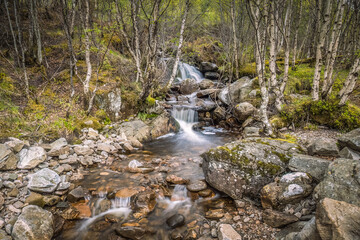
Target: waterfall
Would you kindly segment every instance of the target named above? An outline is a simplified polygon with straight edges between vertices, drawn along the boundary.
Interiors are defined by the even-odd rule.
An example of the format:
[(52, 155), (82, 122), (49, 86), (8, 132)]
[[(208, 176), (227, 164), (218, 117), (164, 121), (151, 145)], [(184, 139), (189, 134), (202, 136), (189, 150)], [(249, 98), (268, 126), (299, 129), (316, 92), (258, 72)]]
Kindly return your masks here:
[(189, 141), (194, 141), (198, 142), (204, 140), (193, 130), (193, 126), (197, 123), (198, 119), (198, 114), (196, 110), (190, 108), (186, 108), (182, 107), (181, 108), (173, 106), (175, 107), (172, 111), (172, 115), (176, 120), (179, 123), (180, 127), (184, 134), (184, 137)]
[(202, 81), (204, 78), (203, 74), (193, 66), (190, 65), (186, 63), (180, 62), (179, 63), (177, 79), (180, 82), (184, 80), (189, 78), (194, 79), (198, 82)]

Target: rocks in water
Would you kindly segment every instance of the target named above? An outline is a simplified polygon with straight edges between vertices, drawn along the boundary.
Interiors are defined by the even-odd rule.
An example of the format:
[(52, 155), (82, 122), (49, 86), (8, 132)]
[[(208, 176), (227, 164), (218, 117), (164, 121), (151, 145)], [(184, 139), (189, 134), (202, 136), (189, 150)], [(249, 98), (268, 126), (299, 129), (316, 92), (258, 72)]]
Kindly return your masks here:
[(55, 172), (47, 168), (45, 168), (37, 172), (32, 175), (30, 180), (28, 186), (29, 189), (37, 192), (46, 193), (51, 193), (55, 191), (61, 181), (61, 179), (59, 175)]
[(187, 185), (187, 189), (190, 191), (194, 192), (198, 192), (206, 189), (207, 188), (207, 184), (203, 181), (197, 181), (193, 182), (189, 182), (191, 183)]
[(179, 214), (176, 214), (170, 217), (166, 220), (167, 225), (171, 228), (176, 228), (184, 225), (185, 223), (185, 217), (183, 215)]
[(177, 184), (185, 184), (189, 181), (187, 180), (182, 178), (175, 175), (169, 175), (166, 177), (166, 181), (170, 183)]
[(207, 99), (198, 99), (197, 97), (196, 102), (196, 107), (198, 112), (209, 112), (215, 109), (216, 107), (216, 103), (214, 101)]
[(197, 92), (196, 96), (199, 98), (204, 98), (216, 93), (218, 94), (221, 91), (218, 89), (204, 89), (206, 90), (202, 90), (198, 92)]
[(339, 153), (340, 157), (343, 158), (351, 159), (356, 160), (360, 160), (360, 153), (353, 150), (347, 147), (343, 148)]
[(214, 63), (206, 62), (201, 62), (200, 67), (200, 71), (204, 73), (207, 72), (216, 72), (218, 70), (218, 66)]
[(317, 207), (316, 216), (316, 225), (319, 233), (322, 239), (326, 239), (335, 240), (341, 239), (345, 240), (350, 239), (360, 239), (360, 207), (342, 201), (338, 201), (326, 198), (321, 200)]
[(116, 233), (121, 236), (129, 239), (136, 240), (141, 240), (145, 234), (146, 232), (146, 231), (143, 227), (131, 226), (124, 226), (126, 227), (121, 227), (115, 228)]
[(155, 139), (168, 133), (172, 131), (177, 131), (178, 129), (176, 122), (171, 116), (169, 113), (165, 112), (164, 113), (160, 115), (156, 118), (149, 124), (150, 128), (150, 135), (148, 138), (148, 140)]
[(67, 197), (67, 199), (69, 202), (73, 202), (73, 203), (78, 201), (82, 199), (84, 199), (86, 191), (85, 193), (84, 189), (80, 186), (70, 191)]
[(218, 80), (220, 78), (220, 74), (216, 72), (206, 72), (204, 75), (206, 79), (214, 80)]
[(265, 223), (272, 227), (273, 227), (277, 228), (282, 227), (294, 222), (298, 221), (299, 219), (295, 216), (294, 215), (281, 212), (270, 209), (266, 209), (263, 213), (262, 217)]
[(222, 209), (212, 209), (208, 211), (207, 211), (205, 215), (206, 218), (211, 219), (217, 220), (218, 219), (222, 218), (225, 214), (224, 210)]
[(202, 154), (204, 161), (202, 166), (206, 180), (213, 187), (227, 194), (234, 199), (240, 199), (245, 196), (252, 197), (256, 199), (259, 197), (259, 192), (263, 186), (273, 181), (275, 177), (285, 171), (287, 164), (291, 157), (291, 153), (299, 151), (297, 145), (278, 140), (258, 139), (247, 139), (245, 140), (237, 141), (212, 149)]
[(219, 227), (218, 232), (218, 236), (219, 240), (240, 240), (242, 239), (240, 235), (236, 232), (230, 224), (220, 224)]
[(199, 90), (199, 85), (196, 81), (195, 79), (189, 79), (191, 78), (183, 80), (180, 84), (180, 91), (181, 93), (186, 95), (190, 94)]
[(324, 180), (317, 185), (314, 190), (314, 197), (319, 200), (325, 198), (329, 198), (334, 199), (340, 201), (344, 201), (355, 205), (360, 206), (360, 160), (341, 159), (337, 159), (328, 166)]
[(49, 152), (48, 153), (49, 156), (59, 156), (64, 154), (68, 154), (70, 149), (67, 142), (65, 138), (61, 138), (57, 140), (50, 144), (51, 148)]
[(312, 141), (307, 148), (309, 156), (310, 155), (330, 156), (336, 157), (339, 155), (339, 151), (337, 146), (336, 141), (332, 140), (333, 139), (321, 138), (317, 138)]
[(94, 152), (90, 147), (85, 145), (86, 146), (82, 146), (78, 145), (79, 146), (75, 146), (74, 149), (75, 153), (79, 155), (83, 155), (85, 156), (93, 154)]
[(4, 144), (0, 144), (0, 170), (12, 170), (16, 169), (18, 160), (18, 158), (11, 150), (8, 146)]
[(252, 115), (255, 110), (255, 108), (251, 103), (245, 102), (243, 102), (236, 105), (234, 111), (235, 109), (235, 114), (236, 118), (240, 121), (244, 121), (245, 120), (250, 116)]
[(324, 178), (324, 175), (327, 170), (328, 167), (331, 162), (328, 160), (323, 159), (306, 155), (300, 154), (294, 154), (289, 163), (289, 166), (290, 170), (294, 171), (303, 172), (310, 174), (315, 180), (320, 181)]
[(206, 79), (202, 80), (199, 84), (199, 86), (201, 90), (213, 88), (215, 85), (213, 81)]
[(360, 151), (360, 128), (353, 130), (343, 135), (338, 139), (339, 144), (343, 149), (343, 147), (347, 147), (356, 151)]
[(20, 169), (32, 169), (36, 167), (38, 165), (46, 160), (47, 156), (46, 151), (41, 147), (34, 146), (27, 149), (22, 149), (19, 153), (19, 158), (20, 158), (18, 163), (17, 166)]
[(33, 205), (28, 205), (30, 206), (25, 207), (15, 223), (13, 227), (12, 233), (12, 237), (16, 240), (36, 240), (41, 239), (48, 240), (52, 239), (53, 233), (53, 217), (51, 213), (37, 206)]
[(219, 99), (224, 103), (228, 105), (231, 103), (235, 104), (240, 103), (245, 101), (249, 94), (253, 89), (253, 85), (254, 79), (250, 79), (249, 77), (243, 77), (233, 83), (229, 86), (224, 87), (221, 91), (219, 95)]

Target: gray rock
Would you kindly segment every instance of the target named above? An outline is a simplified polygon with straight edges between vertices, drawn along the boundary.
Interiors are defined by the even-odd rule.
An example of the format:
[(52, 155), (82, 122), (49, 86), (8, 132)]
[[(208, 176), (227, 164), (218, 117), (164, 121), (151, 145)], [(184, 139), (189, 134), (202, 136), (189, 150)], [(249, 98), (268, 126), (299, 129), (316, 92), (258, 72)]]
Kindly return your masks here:
[(195, 106), (196, 106), (198, 112), (209, 112), (215, 109), (217, 105), (216, 104), (215, 102), (209, 99), (200, 99), (198, 98), (197, 97)]
[(171, 228), (176, 228), (181, 226), (185, 224), (185, 217), (183, 215), (179, 214), (176, 214), (172, 216), (166, 220), (167, 225)]
[(318, 205), (316, 213), (316, 225), (321, 239), (337, 240), (342, 239), (342, 240), (353, 239), (360, 239), (360, 207), (345, 202), (333, 200), (334, 199), (324, 198)]
[(201, 62), (200, 67), (200, 71), (203, 72), (216, 72), (218, 69), (217, 65), (215, 63), (205, 62)]
[(187, 185), (187, 189), (190, 191), (194, 192), (198, 192), (206, 189), (207, 188), (207, 184), (203, 181), (197, 181), (193, 182), (189, 182), (191, 183)]
[(242, 239), (240, 235), (236, 232), (230, 224), (221, 224), (219, 225), (218, 236), (219, 240), (240, 240)]
[(343, 158), (351, 159), (356, 160), (360, 160), (360, 153), (353, 150), (347, 147), (343, 148), (339, 153), (340, 157)]
[(73, 203), (78, 201), (82, 199), (84, 199), (85, 195), (85, 193), (84, 189), (80, 186), (76, 188), (71, 191), (70, 192), (67, 197), (67, 199), (69, 202), (73, 202)]
[(330, 164), (326, 172), (325, 179), (316, 186), (314, 190), (314, 198), (320, 200), (327, 197), (333, 199), (340, 201), (344, 201), (355, 205), (360, 206), (360, 160), (341, 159), (337, 159)]
[(286, 236), (284, 240), (317, 240), (321, 239), (316, 227), (315, 217), (314, 217), (309, 221), (307, 222), (300, 232), (296, 233), (291, 233)]
[(5, 240), (12, 240), (12, 237), (6, 233), (7, 232), (1, 229), (0, 230), (0, 239)]
[(70, 148), (65, 138), (61, 138), (57, 140), (50, 144), (51, 148), (49, 152), (48, 153), (49, 156), (59, 156), (65, 154), (69, 154)]
[(18, 157), (14, 154), (8, 146), (4, 144), (0, 144), (0, 170), (12, 170), (16, 169), (18, 161)]
[(106, 112), (113, 116), (118, 117), (120, 112), (121, 112), (122, 101), (121, 94), (121, 89), (119, 88), (114, 88), (109, 91), (104, 93), (101, 95), (97, 95), (96, 100), (97, 105), (102, 109), (106, 110)]
[(341, 147), (347, 147), (356, 151), (360, 151), (360, 128), (358, 128), (341, 136), (338, 140), (339, 143)]
[(309, 155), (310, 155), (331, 156), (336, 157), (339, 155), (339, 151), (335, 140), (323, 138), (317, 138), (312, 141), (307, 148), (308, 150)]
[(205, 78), (207, 79), (214, 80), (218, 80), (220, 78), (220, 74), (216, 72), (206, 72), (205, 74)]
[(51, 213), (37, 206), (33, 205), (28, 205), (30, 206), (25, 207), (22, 212), (18, 219), (15, 223), (12, 230), (12, 237), (16, 240), (37, 240), (39, 239), (48, 240), (52, 239), (53, 233), (53, 217)]
[(16, 138), (10, 137), (9, 139), (10, 141), (5, 142), (5, 145), (11, 149), (16, 153), (21, 151), (25, 144), (26, 143)]
[(252, 137), (257, 137), (261, 135), (259, 133), (260, 129), (256, 127), (255, 127), (245, 127), (243, 131), (243, 135), (245, 138)]
[(115, 228), (116, 233), (121, 236), (130, 239), (135, 240), (139, 240), (143, 239), (143, 235), (144, 236), (146, 232), (145, 228), (141, 227), (137, 227), (127, 226), (125, 227), (121, 227)]
[(75, 153), (79, 155), (83, 155), (85, 156), (93, 154), (94, 151), (88, 146), (83, 146), (77, 145), (79, 146), (75, 146), (74, 149)]
[(236, 141), (210, 150), (202, 154), (204, 161), (202, 166), (206, 180), (213, 187), (227, 194), (234, 199), (241, 199), (245, 196), (253, 197), (258, 200), (260, 188), (273, 181), (275, 177), (285, 171), (287, 164), (291, 157), (290, 154), (299, 151), (297, 145), (282, 141), (257, 138), (253, 139), (248, 139), (240, 141)]
[(219, 106), (217, 107), (216, 108), (213, 112), (214, 118), (214, 119), (219, 122), (219, 121), (227, 119), (226, 118), (226, 110), (223, 108)]
[(204, 89), (206, 90), (202, 90), (198, 92), (197, 92), (196, 96), (199, 98), (205, 98), (211, 95), (216, 93), (217, 94), (221, 91), (218, 89)]
[(248, 98), (249, 94), (253, 89), (253, 85), (254, 79), (250, 79), (249, 77), (242, 77), (242, 78), (233, 83), (229, 86), (224, 87), (221, 91), (219, 95), (219, 99), (224, 103), (228, 105), (231, 103), (235, 104), (243, 102)]
[(299, 220), (297, 217), (291, 214), (289, 214), (277, 211), (271, 209), (267, 209), (263, 212), (262, 217), (263, 221), (268, 225), (276, 228), (283, 227), (287, 225), (295, 222)]
[(235, 112), (235, 116), (239, 121), (243, 121), (245, 120), (252, 115), (255, 110), (256, 110), (254, 106), (250, 103), (246, 102), (243, 102), (236, 105), (234, 110)]
[(289, 166), (290, 170), (300, 172), (304, 172), (310, 174), (315, 180), (320, 181), (324, 178), (324, 175), (327, 170), (328, 167), (331, 162), (328, 160), (323, 159), (306, 155), (300, 154), (294, 154), (289, 163)]
[(199, 85), (196, 81), (195, 79), (184, 79), (180, 84), (180, 92), (183, 94), (190, 94), (199, 90)]
[(214, 87), (215, 85), (213, 81), (207, 79), (203, 79), (205, 80), (202, 80), (199, 84), (200, 89), (204, 90), (205, 89), (209, 89)]
[(99, 143), (97, 146), (97, 150), (100, 151), (104, 151), (108, 153), (112, 153), (116, 152), (116, 148), (113, 146), (109, 144), (105, 143)]
[(36, 167), (38, 165), (46, 160), (47, 156), (46, 151), (43, 149), (45, 148), (33, 146), (28, 149), (22, 149), (19, 153), (19, 157), (20, 159), (17, 165), (18, 168), (21, 169), (32, 169)]
[(60, 176), (55, 172), (47, 168), (45, 168), (37, 172), (32, 175), (30, 180), (28, 186), (29, 189), (37, 192), (50, 193), (54, 192), (55, 190), (58, 186), (61, 181)]

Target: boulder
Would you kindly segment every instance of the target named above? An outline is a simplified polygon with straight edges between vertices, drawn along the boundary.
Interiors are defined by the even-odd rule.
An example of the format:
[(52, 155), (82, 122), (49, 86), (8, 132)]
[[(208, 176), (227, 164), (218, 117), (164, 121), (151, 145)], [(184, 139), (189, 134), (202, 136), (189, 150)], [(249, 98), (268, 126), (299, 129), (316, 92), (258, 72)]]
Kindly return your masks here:
[(80, 186), (70, 191), (67, 197), (67, 199), (68, 201), (73, 203), (85, 198), (86, 191), (85, 193), (84, 189)]
[(360, 160), (360, 153), (353, 150), (347, 147), (343, 148), (339, 153), (340, 157), (343, 158), (351, 159), (356, 160)]
[(204, 76), (205, 76), (206, 79), (214, 80), (218, 80), (220, 78), (220, 74), (216, 72), (206, 72)]
[(189, 182), (191, 183), (187, 185), (187, 189), (192, 192), (198, 192), (206, 189), (207, 188), (207, 184), (203, 181), (197, 180), (199, 181)]
[(204, 73), (207, 72), (216, 72), (218, 69), (217, 65), (215, 63), (205, 62), (201, 62), (200, 67), (200, 71)]
[(176, 214), (170, 217), (166, 220), (167, 225), (171, 228), (176, 228), (184, 225), (185, 223), (185, 217), (183, 215), (179, 214)]
[(219, 106), (218, 105), (214, 111), (213, 110), (214, 120), (215, 120), (219, 122), (222, 120), (225, 120), (226, 118), (226, 110), (223, 108)]
[(150, 132), (150, 136), (148, 140), (150, 140), (155, 139), (168, 133), (172, 131), (176, 131), (178, 130), (178, 126), (175, 121), (168, 112), (164, 112), (164, 113), (160, 115), (152, 121), (149, 125), (151, 129)]
[(358, 128), (356, 129), (343, 135), (338, 139), (339, 144), (343, 149), (343, 147), (347, 147), (356, 151), (360, 151), (360, 128)]
[(141, 240), (145, 234), (146, 232), (145, 228), (141, 227), (133, 226), (124, 226), (126, 227), (121, 227), (115, 228), (116, 233), (119, 235), (128, 239), (135, 240)]
[(277, 211), (270, 209), (265, 209), (267, 210), (263, 211), (262, 218), (265, 223), (270, 226), (273, 227), (277, 228), (282, 227), (295, 222), (299, 220), (297, 217), (291, 214), (289, 214)]
[(218, 232), (218, 236), (219, 240), (240, 240), (242, 239), (240, 235), (236, 232), (230, 224), (220, 224), (219, 227)]
[(259, 130), (260, 132), (260, 129), (256, 127), (245, 127), (243, 132), (243, 136), (246, 138), (251, 137), (259, 137), (260, 135)]
[(340, 201), (344, 201), (355, 205), (360, 206), (360, 160), (340, 159), (337, 159), (328, 166), (324, 180), (317, 185), (314, 190), (314, 198), (320, 200), (324, 198), (329, 198), (334, 199)]
[(274, 180), (274, 178), (284, 172), (291, 157), (291, 153), (298, 152), (298, 145), (282, 141), (269, 139), (253, 138), (255, 139), (249, 139), (237, 141), (212, 149), (202, 154), (204, 161), (202, 165), (206, 181), (215, 188), (227, 194), (234, 199), (240, 199), (246, 196), (258, 199), (261, 188)]
[(325, 198), (318, 205), (316, 213), (316, 225), (321, 239), (337, 240), (360, 239), (360, 207), (341, 201)]
[(339, 151), (335, 140), (323, 138), (317, 138), (312, 141), (311, 142), (307, 148), (309, 156), (310, 155), (330, 156), (336, 157), (339, 155)]
[(209, 112), (215, 109), (217, 105), (216, 104), (215, 102), (209, 99), (201, 99), (197, 98), (196, 101), (196, 107), (198, 112)]
[(215, 85), (213, 81), (206, 79), (202, 80), (199, 84), (199, 86), (201, 90), (213, 88)]
[(129, 138), (131, 137), (136, 139), (140, 141), (141, 142), (147, 140), (148, 140), (150, 134), (151, 128), (141, 120), (137, 120), (133, 121), (125, 122), (121, 124), (120, 123), (120, 128), (118, 130), (118, 135), (122, 136), (121, 135), (123, 134)]
[(235, 112), (235, 116), (239, 121), (243, 121), (247, 119), (248, 117), (252, 115), (256, 108), (250, 103), (246, 102), (243, 102), (236, 105), (234, 110)]
[(325, 172), (326, 172), (328, 167), (331, 162), (328, 160), (323, 159), (306, 155), (300, 154), (294, 154), (289, 163), (289, 166), (290, 170), (295, 171), (308, 173), (312, 177), (317, 181), (321, 181), (324, 177)]
[(45, 168), (33, 174), (30, 179), (28, 186), (29, 189), (33, 191), (44, 193), (51, 193), (55, 191), (61, 181), (61, 179), (59, 175), (55, 172), (47, 168)]
[(219, 95), (220, 100), (224, 103), (228, 105), (231, 103), (235, 104), (243, 102), (249, 97), (249, 93), (253, 90), (253, 87), (254, 79), (250, 79), (249, 77), (242, 77), (242, 78), (233, 83), (229, 86), (224, 87), (221, 91)]
[(121, 90), (120, 88), (111, 88), (111, 90), (104, 93), (96, 96), (96, 104), (102, 109), (103, 109), (112, 116), (118, 117), (121, 110), (122, 105)]
[(18, 161), (18, 157), (14, 154), (8, 146), (9, 145), (1, 144), (0, 145), (0, 170), (15, 170), (17, 166)]
[(59, 156), (65, 154), (69, 154), (70, 148), (65, 138), (61, 138), (57, 140), (50, 144), (51, 148), (49, 152), (48, 153), (49, 156)]
[(199, 85), (195, 79), (189, 79), (191, 78), (183, 80), (180, 84), (180, 92), (183, 94), (190, 94), (199, 90)]
[(22, 149), (19, 153), (19, 157), (20, 159), (17, 165), (18, 168), (21, 169), (32, 169), (36, 167), (38, 165), (46, 160), (47, 156), (46, 151), (41, 147), (34, 146), (27, 149)]
[(196, 96), (199, 98), (204, 98), (208, 97), (208, 96), (216, 93), (217, 94), (221, 91), (218, 89), (204, 89), (206, 90), (202, 90), (198, 92), (197, 92)]
[(107, 143), (98, 143), (97, 146), (97, 150), (100, 151), (104, 151), (108, 153), (112, 153), (116, 152), (116, 148), (113, 146)]
[(88, 146), (85, 145), (85, 146), (78, 145), (74, 147), (74, 149), (75, 153), (79, 155), (83, 155), (85, 156), (93, 154), (94, 151)]
[(13, 227), (12, 233), (12, 237), (16, 240), (37, 240), (39, 239), (48, 240), (52, 239), (53, 233), (53, 217), (51, 213), (37, 206), (33, 205), (29, 205), (24, 208), (21, 214), (18, 218)]
[(282, 239), (287, 240), (317, 240), (321, 239), (317, 230), (316, 225), (315, 217), (314, 217), (309, 221), (307, 222), (299, 232), (294, 232), (290, 233), (284, 238)]
[(21, 151), (25, 144), (26, 143), (16, 138), (10, 137), (9, 138), (10, 141), (5, 142), (5, 145), (9, 148), (16, 153), (17, 153)]

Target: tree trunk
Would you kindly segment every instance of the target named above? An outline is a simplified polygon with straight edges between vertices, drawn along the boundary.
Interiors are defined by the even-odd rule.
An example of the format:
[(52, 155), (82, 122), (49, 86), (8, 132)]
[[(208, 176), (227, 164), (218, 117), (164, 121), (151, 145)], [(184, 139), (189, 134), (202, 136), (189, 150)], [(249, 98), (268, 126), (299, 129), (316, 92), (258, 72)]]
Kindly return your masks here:
[[(85, 10), (84, 8), (85, 13), (85, 17), (83, 20), (84, 39), (85, 51), (85, 60), (87, 68), (86, 78), (83, 82), (83, 88), (85, 100), (85, 108), (86, 108), (89, 102), (90, 96), (89, 92), (91, 76), (92, 76), (91, 54), (90, 49), (91, 42), (90, 41), (90, 5), (89, 0), (85, 0)], [(79, 10), (82, 11), (82, 9)]]
[(322, 62), (322, 52), (326, 38), (326, 34), (328, 29), (328, 27), (330, 20), (331, 0), (323, 0), (324, 2), (324, 15), (323, 20), (321, 25), (321, 6), (322, 0), (319, 0), (318, 3), (317, 11), (318, 29), (318, 37), (319, 35), (316, 51), (316, 58), (315, 71), (313, 80), (312, 93), (312, 99), (315, 100), (319, 100), (319, 86), (321, 74)]
[(342, 27), (344, 10), (346, 2), (346, 0), (341, 0), (338, 5), (338, 8), (337, 8), (335, 20), (328, 49), (325, 67), (324, 75), (324, 79), (322, 91), (322, 98), (326, 98), (327, 97), (334, 82), (333, 75), (334, 66), (338, 49), (339, 43)]
[(297, 51), (298, 39), (298, 35), (301, 19), (302, 21), (302, 9), (303, 5), (302, 4), (302, 0), (300, 0), (300, 9), (296, 20), (296, 27), (294, 39), (293, 55), (292, 64), (292, 69), (296, 69), (296, 61)]
[(342, 89), (340, 90), (339, 95), (340, 100), (339, 105), (341, 106), (345, 104), (349, 96), (352, 92), (354, 89), (360, 70), (360, 59), (358, 56), (351, 69)]
[(42, 64), (43, 59), (42, 54), (42, 44), (41, 40), (40, 27), (38, 21), (37, 3), (36, 0), (30, 0), (30, 15), (31, 13), (32, 27), (33, 25), (36, 40), (37, 50), (37, 60), (39, 64)]
[(179, 60), (180, 62), (181, 51), (183, 43), (183, 36), (185, 28), (187, 16), (189, 9), (190, 5), (190, 1), (188, 0), (186, 2), (185, 9), (182, 20), (180, 31), (179, 42), (176, 55), (175, 61), (170, 79), (167, 85), (168, 89), (171, 86), (176, 76), (178, 70)]
[(6, 8), (6, 13), (8, 18), (10, 30), (13, 40), (14, 48), (15, 52), (15, 56), (13, 57), (17, 60), (16, 61), (17, 66), (20, 66), (19, 52), (18, 50), (16, 37), (13, 28), (11, 18), (9, 12), (7, 0), (4, 0), (5, 10)]
[(231, 13), (232, 30), (233, 38), (234, 57), (235, 67), (235, 76), (237, 80), (239, 77), (239, 58), (238, 47), (238, 43), (236, 29), (236, 24), (235, 5), (235, 0), (232, 0), (230, 9)]

